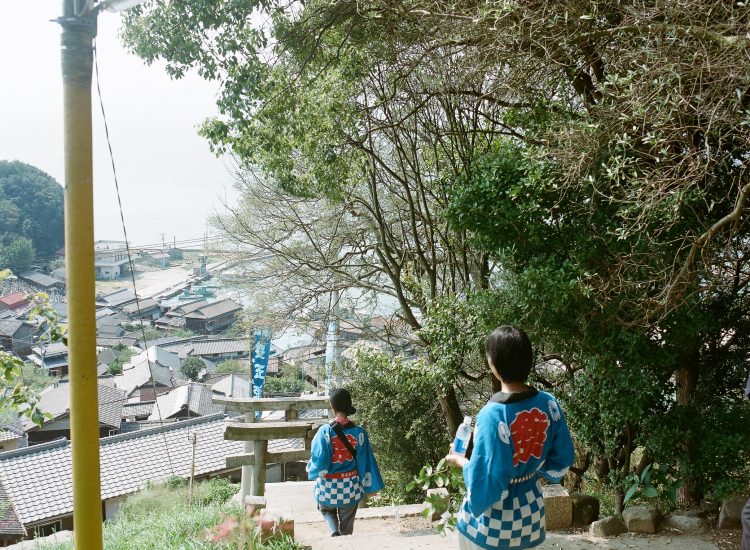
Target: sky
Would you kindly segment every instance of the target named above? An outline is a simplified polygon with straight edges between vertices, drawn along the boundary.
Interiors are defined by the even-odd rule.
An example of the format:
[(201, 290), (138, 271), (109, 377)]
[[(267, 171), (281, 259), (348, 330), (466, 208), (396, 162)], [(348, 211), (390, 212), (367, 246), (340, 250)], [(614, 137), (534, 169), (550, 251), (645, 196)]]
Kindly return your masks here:
[[(180, 80), (171, 80), (161, 65), (148, 66), (125, 50), (118, 37), (121, 16), (104, 11), (98, 18), (97, 44), (101, 86), (121, 192), (129, 240), (135, 246), (161, 242), (163, 234), (166, 241), (201, 238), (206, 230), (206, 218), (234, 195), (230, 160), (216, 158), (209, 150), (208, 143), (197, 135), (197, 127), (204, 119), (216, 115), (217, 85), (190, 74)], [(0, 160), (17, 160), (36, 166), (64, 185), (62, 87), (60, 60), (60, 26), (52, 20), (61, 15), (61, 0), (0, 0)], [(109, 155), (96, 90), (92, 87), (95, 206), (95, 239), (123, 239)]]

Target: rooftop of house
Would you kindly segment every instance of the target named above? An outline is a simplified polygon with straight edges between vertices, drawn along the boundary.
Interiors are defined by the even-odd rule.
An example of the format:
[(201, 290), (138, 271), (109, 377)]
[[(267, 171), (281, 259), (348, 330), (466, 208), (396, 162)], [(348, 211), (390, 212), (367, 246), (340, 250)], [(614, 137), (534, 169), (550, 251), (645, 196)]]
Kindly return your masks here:
[(50, 276), (40, 272), (36, 271), (28, 271), (21, 274), (20, 277), (21, 278), (31, 282), (34, 284), (43, 288), (47, 288), (59, 285), (62, 281)]
[(18, 518), (13, 503), (4, 490), (2, 483), (0, 483), (0, 534), (4, 534), (25, 537), (27, 534), (26, 530)]
[(14, 292), (4, 296), (0, 297), (0, 303), (4, 304), (7, 308), (15, 310), (23, 307), (29, 303), (24, 292), (18, 291), (19, 292)]
[[(119, 428), (122, 417), (122, 408), (126, 398), (123, 390), (105, 385), (98, 384), (98, 412), (100, 424), (116, 429)], [(46, 389), (40, 394), (38, 405), (41, 410), (52, 415), (53, 420), (69, 414), (71, 401), (70, 394), (70, 384), (62, 383), (57, 386)], [(27, 418), (23, 423), (25, 431), (31, 431), (39, 427)]]
[(122, 413), (122, 418), (145, 417), (150, 416), (155, 406), (155, 401), (142, 401), (140, 402), (127, 403), (123, 406)]
[(137, 314), (139, 311), (146, 311), (150, 309), (156, 308), (160, 307), (158, 303), (155, 299), (151, 298), (146, 298), (127, 305), (122, 308), (123, 312), (129, 315)]
[(6, 441), (10, 441), (18, 439), (25, 437), (25, 433), (22, 426), (22, 421), (18, 420), (8, 424), (0, 425), (0, 442)]
[[(224, 414), (217, 414), (100, 439), (101, 493), (103, 500), (134, 493), (150, 482), (163, 480), (174, 474), (184, 478), (190, 476), (192, 447), (189, 435), (194, 433), (197, 439), (195, 473), (199, 476), (226, 471), (225, 456), (243, 452), (245, 442), (224, 440)], [(27, 525), (71, 514), (73, 509), (71, 467), (71, 446), (67, 439), (56, 441), (0, 454), (0, 480), (13, 503), (20, 523)], [(269, 451), (300, 450), (304, 448), (302, 440), (276, 440), (269, 442)]]
[(244, 307), (231, 299), (225, 299), (198, 308), (184, 315), (186, 318), (195, 319), (209, 319), (230, 313), (241, 311)]
[(166, 315), (169, 316), (182, 316), (192, 312), (206, 305), (208, 305), (208, 301), (202, 298), (194, 301), (176, 305), (169, 310)]
[(68, 346), (61, 342), (49, 342), (51, 343), (34, 346), (31, 350), (33, 354), (46, 359), (53, 359), (64, 355), (68, 355)]
[(116, 307), (136, 300), (136, 295), (129, 289), (125, 288), (114, 291), (108, 294), (99, 296), (97, 301), (107, 304), (109, 306)]
[(238, 354), (249, 353), (251, 347), (249, 339), (244, 338), (240, 339), (214, 339), (194, 342), (190, 354), (194, 356), (233, 354)]
[(0, 336), (13, 337), (19, 330), (21, 328), (26, 324), (29, 328), (33, 328), (29, 324), (23, 321), (15, 319), (2, 319), (0, 322)]
[(188, 411), (191, 416), (204, 416), (223, 412), (223, 407), (212, 403), (213, 392), (209, 386), (193, 382), (189, 382), (157, 397), (156, 403), (148, 420), (164, 420), (176, 417)]
[(230, 374), (212, 384), (212, 390), (214, 393), (223, 395), (227, 397), (251, 397), (252, 393), (252, 384), (249, 375), (244, 375)]
[(150, 384), (152, 380), (156, 384), (164, 386), (173, 387), (173, 372), (169, 367), (157, 362), (143, 359), (137, 362), (126, 363), (123, 367), (123, 371), (121, 375), (114, 376), (111, 380), (115, 387), (119, 388), (125, 391), (128, 396), (132, 395), (135, 390)]

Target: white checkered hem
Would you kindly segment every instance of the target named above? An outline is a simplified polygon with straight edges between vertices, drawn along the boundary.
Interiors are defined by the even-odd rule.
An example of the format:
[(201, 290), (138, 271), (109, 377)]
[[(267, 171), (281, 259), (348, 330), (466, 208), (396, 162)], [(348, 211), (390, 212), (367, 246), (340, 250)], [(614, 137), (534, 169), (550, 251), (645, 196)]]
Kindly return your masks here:
[(481, 547), (488, 549), (527, 548), (537, 546), (545, 540), (545, 518), (543, 497), (538, 487), (534, 487), (520, 493), (507, 495), (487, 509), (482, 515), (475, 517), (469, 512), (466, 500), (462, 505), (458, 515), (458, 528), (470, 540)]
[(316, 482), (314, 492), (315, 500), (322, 505), (335, 508), (344, 507), (355, 504), (361, 500), (365, 494), (358, 475), (350, 478), (330, 479), (319, 477)]

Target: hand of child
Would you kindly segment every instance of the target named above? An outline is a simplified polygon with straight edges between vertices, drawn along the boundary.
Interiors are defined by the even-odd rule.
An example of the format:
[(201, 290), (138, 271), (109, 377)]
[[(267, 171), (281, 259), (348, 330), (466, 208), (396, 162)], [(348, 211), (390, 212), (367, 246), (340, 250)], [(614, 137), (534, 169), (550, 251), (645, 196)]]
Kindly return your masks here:
[(469, 460), (464, 456), (455, 453), (451, 450), (445, 458), (446, 462), (447, 462), (462, 469), (466, 463), (467, 464)]

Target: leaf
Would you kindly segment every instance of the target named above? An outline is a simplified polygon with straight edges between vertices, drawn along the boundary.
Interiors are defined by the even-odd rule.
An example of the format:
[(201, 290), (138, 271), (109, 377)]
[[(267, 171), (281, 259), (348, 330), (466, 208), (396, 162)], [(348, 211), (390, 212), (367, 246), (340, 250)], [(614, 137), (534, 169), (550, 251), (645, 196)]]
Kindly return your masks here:
[(645, 496), (649, 498), (653, 498), (658, 496), (658, 491), (655, 487), (651, 486), (646, 488), (643, 492)]
[(429, 464), (424, 467), (426, 475), (430, 477), (433, 473), (433, 469), (431, 465)]
[(632, 497), (637, 490), (639, 485), (635, 484), (633, 484), (626, 493), (624, 499), (624, 503), (627, 503)]
[(646, 466), (641, 474), (641, 482), (645, 483), (646, 481), (649, 477), (650, 471), (652, 464), (650, 464)]

